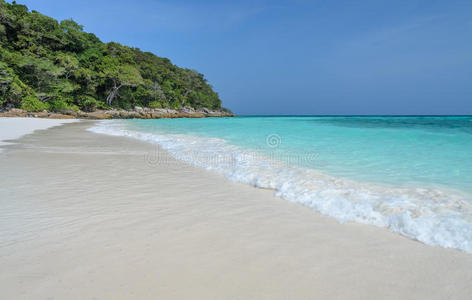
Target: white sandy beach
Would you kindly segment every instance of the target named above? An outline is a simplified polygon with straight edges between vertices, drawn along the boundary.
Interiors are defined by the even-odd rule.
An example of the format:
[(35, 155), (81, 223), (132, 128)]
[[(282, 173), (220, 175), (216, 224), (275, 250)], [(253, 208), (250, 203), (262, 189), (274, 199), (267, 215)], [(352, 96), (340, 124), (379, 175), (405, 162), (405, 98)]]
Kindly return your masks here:
[[(469, 299), (472, 294), (472, 255), (457, 250), (428, 246), (376, 227), (358, 224), (341, 224), (306, 207), (275, 197), (273, 192), (230, 181), (219, 175), (177, 161), (152, 145), (132, 139), (95, 134), (86, 130), (94, 121), (82, 121), (36, 131), (0, 148), (0, 254), (0, 299)], [(60, 124), (67, 120), (0, 119), (0, 140), (17, 138), (21, 135)], [(152, 159), (158, 150), (161, 164)]]
[(16, 139), (22, 136), (33, 132), (36, 130), (42, 130), (63, 124), (68, 123), (76, 122), (78, 120), (68, 119), (50, 119), (28, 118), (0, 118), (0, 146), (7, 144), (6, 140), (11, 140)]

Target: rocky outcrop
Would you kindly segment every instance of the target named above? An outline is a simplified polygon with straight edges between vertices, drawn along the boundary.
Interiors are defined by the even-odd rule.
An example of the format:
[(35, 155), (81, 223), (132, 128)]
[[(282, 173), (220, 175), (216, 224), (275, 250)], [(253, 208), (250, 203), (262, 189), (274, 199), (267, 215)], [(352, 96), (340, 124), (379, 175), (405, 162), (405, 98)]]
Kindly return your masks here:
[(32, 117), (43, 118), (66, 119), (70, 119), (74, 118), (81, 119), (147, 119), (170, 118), (194, 118), (217, 117), (233, 117), (234, 115), (230, 113), (222, 111), (212, 111), (205, 108), (201, 110), (196, 110), (190, 107), (185, 107), (179, 110), (169, 109), (153, 109), (149, 108), (135, 107), (135, 110), (98, 110), (93, 112), (73, 111), (51, 112), (46, 111), (38, 112), (28, 112), (24, 110), (14, 108), (0, 112), (0, 117)]

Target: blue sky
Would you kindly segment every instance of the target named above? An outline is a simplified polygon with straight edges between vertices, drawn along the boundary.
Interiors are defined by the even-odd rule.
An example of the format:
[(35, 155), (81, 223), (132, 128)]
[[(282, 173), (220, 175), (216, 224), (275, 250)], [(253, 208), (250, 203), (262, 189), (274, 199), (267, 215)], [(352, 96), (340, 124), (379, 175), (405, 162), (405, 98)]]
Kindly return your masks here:
[(194, 69), (203, 73), (219, 93), (225, 105), (238, 114), (472, 114), (472, 1), (369, 0), (311, 1), (298, 0), (288, 1), (222, 1), (94, 0), (69, 1), (51, 0), (17, 0), (30, 8), (59, 19), (73, 18), (104, 41), (115, 41), (169, 58), (177, 65)]

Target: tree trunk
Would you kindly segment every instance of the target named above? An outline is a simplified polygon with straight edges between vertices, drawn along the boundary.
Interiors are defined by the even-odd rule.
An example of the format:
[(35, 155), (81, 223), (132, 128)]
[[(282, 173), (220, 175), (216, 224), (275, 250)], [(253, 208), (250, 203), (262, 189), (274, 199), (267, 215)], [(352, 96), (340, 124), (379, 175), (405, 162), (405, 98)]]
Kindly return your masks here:
[(122, 87), (122, 85), (116, 86), (116, 83), (111, 89), (109, 95), (107, 97), (106, 101), (107, 105), (111, 105), (113, 101), (116, 97), (120, 88)]

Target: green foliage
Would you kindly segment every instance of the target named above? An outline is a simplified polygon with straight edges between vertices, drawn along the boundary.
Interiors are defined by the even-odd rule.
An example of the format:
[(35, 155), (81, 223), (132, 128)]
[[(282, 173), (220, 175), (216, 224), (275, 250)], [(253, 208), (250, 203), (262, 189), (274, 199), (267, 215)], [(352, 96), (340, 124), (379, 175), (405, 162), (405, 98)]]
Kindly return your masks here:
[(62, 99), (53, 99), (48, 101), (48, 106), (50, 111), (58, 112), (65, 111), (69, 110), (69, 105)]
[(94, 98), (90, 96), (86, 95), (85, 95), (78, 97), (78, 104), (81, 110), (87, 112), (92, 112), (96, 110), (98, 105), (99, 105), (98, 101)]
[(182, 106), (179, 102), (175, 101), (170, 104), (170, 108), (175, 109), (180, 109)]
[(9, 106), (20, 107), (22, 98), (30, 94), (31, 92), (29, 88), (22, 82), (21, 82), (12, 69), (8, 67), (8, 65), (0, 61), (0, 95), (1, 105), (5, 106), (8, 104)]
[(68, 110), (77, 112), (80, 111), (79, 107), (77, 105), (73, 104), (69, 104), (68, 106)]
[(185, 106), (200, 108), (221, 109), (221, 102), (217, 94), (207, 82), (203, 75), (193, 70), (179, 68), (171, 63), (169, 59), (113, 42), (105, 44), (94, 35), (83, 31), (83, 27), (70, 19), (59, 22), (36, 11), (30, 12), (26, 6), (0, 0), (0, 106), (9, 106), (20, 107), (28, 95), (35, 95), (53, 110), (61, 110), (79, 107), (85, 110), (116, 107), (131, 108), (136, 105), (144, 107), (166, 107), (179, 108)]
[(71, 98), (65, 98), (57, 97), (47, 101), (48, 110), (55, 112), (75, 111), (79, 111), (79, 107), (73, 103), (73, 99)]
[(39, 100), (37, 97), (33, 96), (26, 96), (23, 100), (21, 104), (21, 108), (29, 112), (39, 112), (48, 109), (48, 106)]
[(163, 108), (162, 103), (158, 101), (152, 101), (148, 103), (148, 107), (151, 108), (153, 108), (158, 109)]

